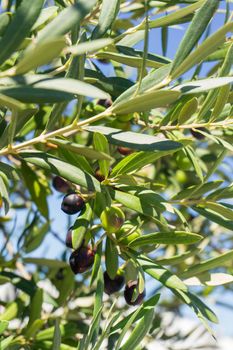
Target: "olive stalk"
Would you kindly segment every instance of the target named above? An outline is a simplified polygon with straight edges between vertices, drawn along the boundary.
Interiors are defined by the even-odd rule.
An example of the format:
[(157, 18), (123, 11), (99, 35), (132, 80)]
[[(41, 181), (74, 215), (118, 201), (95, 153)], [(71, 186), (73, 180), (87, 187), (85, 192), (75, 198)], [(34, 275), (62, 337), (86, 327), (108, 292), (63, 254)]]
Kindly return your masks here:
[(43, 133), (36, 137), (30, 140), (21, 143), (16, 145), (9, 145), (5, 148), (0, 151), (0, 155), (6, 155), (14, 153), (16, 153), (23, 148), (26, 148), (35, 144), (41, 143), (45, 143), (49, 138), (52, 138), (56, 136), (70, 136), (81, 130), (81, 127), (90, 124), (106, 117), (107, 116), (111, 115), (111, 110), (110, 108), (86, 120), (81, 121), (75, 124), (73, 123), (69, 125), (48, 133)]

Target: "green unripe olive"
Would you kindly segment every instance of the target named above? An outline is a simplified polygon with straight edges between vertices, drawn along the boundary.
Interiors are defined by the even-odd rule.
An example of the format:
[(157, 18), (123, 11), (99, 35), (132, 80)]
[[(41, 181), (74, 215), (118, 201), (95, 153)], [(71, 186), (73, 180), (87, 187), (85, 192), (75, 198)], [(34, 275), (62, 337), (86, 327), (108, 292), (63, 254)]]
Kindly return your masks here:
[(120, 244), (127, 245), (131, 242), (137, 238), (141, 236), (141, 230), (137, 228), (135, 230), (135, 226), (131, 224), (124, 224), (115, 234), (116, 238), (119, 242)]
[(117, 120), (121, 122), (125, 122), (129, 121), (133, 118), (133, 114), (127, 114), (125, 115), (121, 115), (117, 116)]
[(187, 179), (187, 174), (182, 170), (177, 170), (176, 173), (176, 178), (179, 183), (184, 184), (187, 182), (188, 178)]
[(122, 210), (119, 208), (115, 206), (111, 206), (110, 208), (106, 208), (102, 213), (100, 217), (102, 224), (103, 228), (109, 233), (114, 233), (120, 229), (123, 224), (125, 220), (125, 216)]
[(180, 151), (178, 152), (177, 152), (176, 156), (176, 160), (178, 168), (182, 170), (188, 170), (190, 169), (192, 165), (190, 161), (186, 155), (185, 156), (184, 152)]

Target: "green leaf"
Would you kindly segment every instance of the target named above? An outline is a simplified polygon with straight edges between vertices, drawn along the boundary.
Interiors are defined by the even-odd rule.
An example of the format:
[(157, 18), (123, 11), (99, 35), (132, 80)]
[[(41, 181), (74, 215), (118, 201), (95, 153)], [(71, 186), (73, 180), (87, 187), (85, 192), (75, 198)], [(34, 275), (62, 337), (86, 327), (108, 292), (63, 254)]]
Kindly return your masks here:
[(7, 328), (9, 324), (9, 322), (5, 320), (1, 320), (0, 323), (0, 334), (2, 334)]
[[(139, 93), (142, 93), (146, 91), (146, 90), (153, 89), (153, 87), (160, 83), (168, 77), (171, 68), (171, 64), (167, 64), (155, 70), (151, 70), (142, 80), (140, 87)], [(136, 83), (125, 91), (114, 101), (113, 106), (117, 105), (121, 102), (125, 102), (129, 100), (134, 94), (135, 92), (138, 88), (138, 83)]]
[(14, 74), (19, 75), (24, 74), (31, 70), (35, 69), (40, 66), (50, 63), (51, 61), (59, 55), (65, 46), (65, 40), (62, 36), (61, 38), (53, 38), (41, 43), (37, 44), (32, 44), (29, 49), (24, 51), (24, 55), (22, 59), (12, 70)]
[(46, 188), (40, 180), (37, 173), (34, 172), (31, 167), (30, 167), (24, 162), (22, 162), (21, 169), (22, 175), (26, 186), (29, 191), (32, 200), (37, 206), (39, 210), (44, 217), (48, 218), (49, 212), (48, 214), (47, 193)]
[[(78, 329), (77, 323), (72, 322), (68, 322), (64, 324), (60, 324), (59, 329), (60, 327), (61, 338), (65, 337), (69, 338), (70, 337), (74, 337), (77, 332), (79, 328)], [(53, 326), (54, 327), (49, 327), (40, 331), (37, 335), (36, 333), (36, 340), (41, 341), (47, 340), (51, 340), (53, 339), (55, 327)], [(49, 349), (53, 348), (52, 347), (52, 344), (51, 342)], [(70, 349), (69, 347), (67, 348), (62, 348), (67, 350)], [(71, 349), (77, 349), (72, 347)]]
[(233, 210), (232, 210), (226, 206), (222, 205), (224, 204), (215, 203), (207, 201), (206, 200), (204, 208), (206, 208), (218, 213), (227, 219), (232, 220), (233, 222)]
[(173, 72), (171, 73), (172, 79), (174, 79), (180, 76), (195, 65), (201, 62), (219, 47), (220, 44), (224, 41), (225, 37), (225, 36), (228, 32), (233, 30), (233, 23), (229, 22), (220, 28), (220, 29), (210, 36), (202, 43), (191, 53), (182, 61), (181, 61), (179, 65), (178, 64), (175, 70), (173, 66)]
[(117, 276), (116, 275), (118, 268), (118, 253), (117, 248), (114, 242), (108, 237), (107, 236), (106, 242), (105, 257), (106, 261), (105, 259), (106, 268), (107, 272), (111, 279), (113, 279)]
[(104, 92), (98, 88), (84, 82), (73, 79), (67, 78), (54, 78), (48, 75), (37, 75), (33, 75), (19, 76), (14, 78), (4, 78), (0, 79), (0, 93), (5, 95), (19, 100), (24, 102), (37, 103), (56, 102), (74, 99), (76, 95), (88, 96), (90, 97), (104, 99), (109, 98), (109, 95)]
[(13, 110), (22, 110), (26, 108), (26, 107), (23, 103), (19, 102), (19, 101), (7, 96), (0, 94), (0, 104), (1, 106), (5, 106), (10, 109)]
[(119, 329), (120, 329), (123, 333), (126, 328), (126, 325), (131, 318), (134, 321), (129, 323), (132, 324), (135, 322), (141, 319), (145, 313), (146, 312), (151, 309), (154, 309), (158, 302), (160, 297), (160, 294), (155, 294), (146, 301), (141, 304), (137, 310), (124, 317), (124, 318), (111, 328), (111, 333), (113, 333)]
[(192, 163), (197, 175), (201, 181), (202, 183), (204, 180), (204, 179), (202, 171), (199, 160), (195, 153), (194, 152), (193, 148), (189, 146), (188, 145), (185, 149), (185, 152), (191, 163)]
[(185, 291), (187, 291), (187, 288), (183, 282), (178, 277), (162, 266), (153, 262), (153, 261), (143, 255), (142, 255), (135, 256), (136, 259), (142, 268), (144, 272), (148, 274), (157, 280), (165, 286), (169, 288)]
[(112, 112), (116, 114), (127, 114), (133, 112), (139, 112), (148, 111), (155, 108), (163, 107), (176, 101), (180, 97), (180, 93), (177, 88), (173, 90), (162, 90), (149, 92), (138, 95), (135, 97), (131, 97), (131, 99), (127, 101), (119, 102), (112, 106)]
[(143, 236), (139, 237), (134, 240), (130, 242), (129, 246), (132, 247), (139, 247), (144, 245), (157, 244), (193, 244), (199, 241), (203, 238), (202, 236), (197, 234), (184, 231), (175, 231), (171, 232), (160, 232), (147, 234)]
[(36, 165), (44, 169), (62, 177), (69, 181), (74, 182), (72, 183), (78, 184), (87, 188), (91, 191), (93, 190), (99, 192), (100, 192), (100, 185), (98, 181), (94, 177), (74, 166), (58, 159), (48, 154), (43, 154), (45, 153), (35, 151), (31, 152), (27, 152), (21, 151), (20, 155), (25, 161)]
[(93, 175), (94, 173), (93, 169), (92, 168), (86, 158), (86, 157), (83, 156), (71, 150), (68, 150), (67, 148), (60, 145), (59, 144), (58, 153), (60, 159), (65, 161), (65, 162), (75, 166), (78, 164), (79, 165), (79, 169), (83, 170), (83, 171)]
[(25, 338), (30, 339), (28, 338), (34, 337), (37, 332), (41, 329), (44, 324), (44, 320), (38, 319), (34, 321), (31, 325), (32, 326), (27, 327), (26, 332), (24, 334)]
[(92, 270), (90, 285), (92, 285), (95, 280), (96, 280), (98, 273), (99, 269), (100, 269), (102, 253), (102, 243), (101, 241), (98, 245), (95, 256), (95, 258)]
[(166, 210), (165, 205), (162, 204), (166, 202), (166, 200), (164, 198), (152, 190), (144, 188), (139, 186), (134, 185), (132, 186), (122, 186), (122, 190), (123, 190), (129, 194), (134, 196), (140, 199), (141, 203), (147, 203), (151, 206), (157, 210), (161, 211), (165, 211)]
[[(179, 297), (195, 312), (197, 316), (202, 322), (206, 319), (214, 323), (218, 323), (218, 321), (217, 317), (213, 311), (206, 305), (195, 295), (189, 292), (185, 292), (181, 290), (174, 290), (173, 292)], [(204, 322), (204, 324), (206, 328), (206, 324)], [(208, 331), (210, 330), (207, 327)]]
[(189, 54), (196, 44), (203, 33), (218, 7), (219, 3), (219, 0), (206, 0), (203, 4), (201, 8), (197, 11), (188, 28), (178, 48), (174, 59), (172, 68), (171, 73), (175, 71), (183, 62), (187, 58)]
[(214, 142), (215, 143), (219, 145), (224, 149), (222, 150), (228, 150), (232, 152), (233, 152), (233, 148), (232, 144), (219, 137), (218, 137), (206, 132), (199, 129), (198, 129), (194, 131), (196, 131), (203, 135), (207, 138)]
[(14, 336), (12, 335), (7, 337), (3, 340), (1, 341), (0, 342), (0, 349), (2, 350), (9, 349), (9, 347), (11, 343), (13, 340)]
[(86, 342), (86, 347), (91, 341), (92, 343), (92, 347), (95, 342), (98, 336), (99, 332), (101, 316), (101, 314), (103, 306), (103, 301), (104, 283), (103, 274), (101, 266), (100, 267), (98, 273), (96, 290), (94, 306), (93, 315), (93, 319), (88, 332)]
[(50, 224), (49, 222), (45, 222), (42, 226), (38, 227), (37, 225), (33, 226), (32, 230), (30, 230), (28, 235), (26, 236), (24, 241), (23, 250), (27, 253), (29, 253), (36, 249), (40, 246), (49, 230)]
[(219, 77), (217, 78), (203, 79), (185, 83), (181, 85), (176, 86), (173, 90), (180, 91), (183, 95), (192, 94), (197, 94), (205, 92), (209, 90), (224, 86), (233, 82), (233, 77)]
[[(32, 280), (29, 281), (22, 277), (14, 273), (7, 271), (2, 271), (0, 274), (0, 276), (4, 276), (5, 277), (10, 278), (12, 284), (17, 288), (21, 290), (25, 293), (32, 297), (35, 294), (37, 287), (34, 281)], [(1, 315), (0, 317), (1, 319)]]
[(227, 264), (232, 260), (233, 256), (233, 250), (231, 250), (227, 252), (219, 255), (220, 256), (214, 257), (205, 261), (200, 262), (200, 263), (190, 267), (182, 273), (182, 278), (187, 278), (199, 275), (200, 274), (207, 271), (218, 268), (221, 266), (225, 266), (225, 264)]
[(82, 20), (93, 8), (97, 0), (88, 0), (88, 2), (85, 0), (79, 0), (78, 3), (68, 7), (59, 13), (57, 17), (46, 26), (39, 34), (39, 41), (45, 41), (50, 38), (58, 37), (66, 34), (73, 28), (79, 24)]
[(175, 23), (179, 23), (179, 19), (180, 20), (186, 16), (193, 13), (193, 12), (201, 7), (205, 1), (206, 0), (200, 0), (189, 6), (182, 8), (179, 10), (172, 13), (166, 14), (166, 16), (152, 20), (149, 23), (149, 28), (156, 28), (165, 26), (174, 25)]
[(178, 116), (178, 122), (179, 124), (183, 124), (188, 121), (197, 110), (198, 108), (198, 101), (196, 97), (193, 97), (193, 98), (186, 102), (182, 108)]
[[(214, 90), (209, 91), (206, 98), (199, 111), (197, 121), (202, 119), (202, 118), (206, 119), (205, 116), (215, 103), (218, 96), (218, 89), (214, 89)], [(233, 45), (231, 45), (227, 51), (225, 57), (224, 55), (224, 60), (218, 72), (218, 77), (223, 77), (229, 75), (229, 74), (231, 70), (233, 58)]]
[[(16, 119), (15, 131), (14, 135), (15, 137), (18, 133), (25, 125), (30, 119), (38, 110), (35, 106), (35, 109), (32, 105), (31, 109), (29, 106), (27, 109), (22, 109), (17, 111), (17, 115), (18, 117)], [(0, 148), (1, 148), (7, 145), (9, 137), (10, 127), (10, 123), (9, 123), (4, 130), (2, 136), (1, 134), (0, 143)], [(4, 100), (9, 99), (9, 97), (5, 96), (4, 95)], [(22, 104), (17, 100), (14, 100), (14, 102), (17, 102), (18, 104)], [(11, 104), (13, 102), (12, 98), (11, 100)], [(3, 95), (0, 96), (3, 98)]]
[(223, 181), (221, 180), (218, 180), (210, 182), (200, 185), (195, 185), (187, 188), (183, 190), (171, 198), (174, 200), (179, 200), (183, 199), (196, 198), (200, 197), (206, 193), (217, 188), (221, 185)]
[(38, 288), (33, 296), (30, 301), (30, 306), (29, 319), (27, 327), (30, 327), (36, 320), (41, 319), (41, 315), (43, 299), (43, 290), (39, 288)]
[(50, 7), (43, 8), (38, 18), (32, 28), (32, 30), (35, 30), (44, 24), (52, 17), (57, 13), (58, 9), (58, 7), (56, 6), (48, 6)]
[(120, 129), (116, 129), (108, 127), (102, 126), (89, 126), (84, 128), (91, 132), (97, 132), (101, 133), (106, 136), (110, 144), (115, 144), (119, 146), (124, 146), (129, 148), (142, 150), (147, 151), (153, 151), (151, 150), (165, 151), (177, 149), (181, 147), (181, 143), (166, 139), (162, 139), (156, 136), (147, 135), (145, 134), (141, 134), (129, 131), (124, 132)]
[(233, 230), (233, 224), (232, 220), (227, 219), (222, 215), (214, 210), (211, 210), (207, 208), (202, 208), (195, 206), (194, 205), (193, 209), (200, 214), (205, 217), (209, 220), (218, 224), (230, 230)]
[(233, 184), (232, 184), (228, 187), (221, 188), (213, 192), (206, 197), (207, 199), (214, 200), (230, 198), (232, 198), (233, 192)]
[(41, 266), (46, 266), (50, 268), (66, 268), (69, 266), (66, 262), (58, 260), (52, 259), (42, 258), (26, 257), (28, 258), (23, 258), (23, 262), (26, 264), (33, 264)]
[[(157, 214), (156, 208), (150, 205), (150, 203), (146, 200), (141, 199), (138, 197), (134, 195), (120, 191), (115, 190), (111, 190), (110, 193), (112, 197), (115, 201), (119, 202), (125, 206), (125, 207), (133, 210), (140, 213), (141, 214), (151, 217), (156, 218)], [(159, 207), (162, 204), (158, 203)]]
[(12, 320), (17, 317), (19, 310), (20, 306), (19, 302), (12, 302), (7, 304), (5, 310), (1, 313), (0, 317), (0, 321), (3, 320), (9, 321)]
[(211, 122), (215, 121), (221, 114), (228, 100), (229, 94), (231, 89), (230, 85), (227, 85), (220, 88), (219, 91), (216, 101), (215, 105), (210, 118)]
[[(10, 278), (4, 276), (0, 276), (0, 285), (4, 285), (3, 284), (11, 282)], [(1, 328), (1, 324), (0, 322), (0, 326)], [(0, 332), (1, 334), (1, 330)]]
[(179, 264), (183, 262), (189, 258), (190, 257), (194, 256), (199, 253), (200, 253), (200, 250), (201, 249), (192, 247), (193, 248), (183, 253), (179, 254), (166, 258), (159, 258), (155, 261), (161, 265), (171, 265), (171, 266)]
[(56, 318), (55, 323), (54, 334), (53, 339), (52, 350), (60, 350), (61, 348), (61, 334), (59, 326), (59, 322)]
[(92, 33), (92, 38), (95, 39), (101, 37), (103, 37), (106, 33), (112, 26), (118, 14), (120, 7), (121, 0), (111, 0), (111, 2), (108, 1), (110, 0), (103, 0), (97, 26), (95, 28)]
[[(135, 322), (136, 318), (141, 310), (140, 311), (140, 308), (133, 313), (132, 313), (125, 324), (123, 329), (122, 330), (121, 334), (120, 334), (115, 347), (116, 350), (119, 350), (121, 344), (127, 332), (129, 332), (132, 325)], [(153, 311), (153, 309), (148, 309), (150, 310), (146, 310), (142, 317), (141, 317), (143, 321), (145, 315), (149, 312), (147, 311)]]
[(148, 332), (151, 326), (152, 321), (154, 316), (154, 310), (148, 310), (144, 315), (132, 332), (126, 341), (120, 349), (121, 350), (134, 350), (136, 346), (138, 346), (141, 342)]
[[(128, 66), (140, 68), (142, 64), (143, 58), (143, 52), (129, 48), (125, 48), (123, 47), (117, 46), (118, 51), (125, 51), (123, 52), (116, 52), (106, 51), (97, 53), (96, 56), (99, 59), (107, 59), (112, 60), (119, 63), (124, 64)], [(170, 60), (161, 56), (148, 53), (146, 61), (145, 59), (145, 66), (147, 67), (158, 68), (171, 62)]]
[(7, 214), (10, 208), (10, 201), (8, 193), (8, 180), (5, 174), (1, 171), (0, 172), (0, 199), (2, 199), (4, 204), (5, 214)]
[[(105, 136), (102, 134), (98, 132), (95, 132), (93, 136), (93, 144), (96, 151), (104, 153), (109, 155), (109, 147), (108, 142)], [(108, 160), (100, 160), (98, 161), (101, 174), (105, 176), (103, 177), (108, 177), (110, 165), (110, 161)]]
[[(180, 148), (174, 148), (173, 150), (163, 151), (146, 152), (140, 151), (142, 152), (133, 153), (128, 156), (124, 158), (118, 163), (115, 166), (112, 170), (111, 175), (111, 176), (115, 176), (121, 174), (128, 174), (134, 171), (138, 170), (147, 165), (151, 163), (153, 164), (156, 160), (173, 153), (177, 151)], [(182, 145), (179, 146), (182, 147)]]
[(92, 215), (92, 208), (90, 204), (88, 203), (86, 203), (84, 209), (78, 217), (72, 227), (72, 246), (75, 250), (79, 248), (82, 244), (84, 237), (85, 239), (85, 234), (90, 223)]
[(96, 40), (88, 41), (80, 43), (77, 45), (70, 46), (66, 48), (66, 52), (70, 53), (75, 56), (80, 55), (82, 55), (88, 53), (92, 53), (98, 51), (103, 48), (112, 44), (113, 42), (113, 40), (109, 38), (102, 38)]
[(14, 51), (18, 49), (20, 45), (30, 32), (31, 29), (39, 15), (45, 0), (36, 0), (31, 7), (31, 2), (27, 0), (23, 0), (20, 5), (17, 9), (14, 15), (3, 36), (0, 40), (0, 66), (14, 53)]
[(137, 30), (136, 32), (126, 35), (119, 41), (118, 42), (117, 44), (120, 45), (129, 47), (133, 47), (134, 46), (138, 43), (144, 39), (145, 35), (145, 30)]
[(67, 140), (51, 138), (52, 139), (48, 139), (48, 141), (54, 144), (59, 146), (59, 148), (63, 148), (69, 150), (78, 154), (82, 155), (87, 158), (101, 160), (108, 160), (108, 161), (112, 160), (111, 156), (110, 155), (99, 150), (97, 152), (95, 149), (78, 144)]
[(6, 13), (1, 13), (0, 16), (0, 36), (1, 38), (4, 34), (6, 29), (10, 22), (11, 18), (11, 13), (4, 12)]

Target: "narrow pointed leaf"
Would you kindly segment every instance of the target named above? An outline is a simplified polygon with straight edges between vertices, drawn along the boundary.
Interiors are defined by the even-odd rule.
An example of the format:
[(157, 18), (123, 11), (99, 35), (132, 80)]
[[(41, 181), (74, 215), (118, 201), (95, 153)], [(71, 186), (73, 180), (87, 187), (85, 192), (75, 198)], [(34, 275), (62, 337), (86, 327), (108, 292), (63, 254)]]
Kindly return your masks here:
[(178, 142), (149, 135), (136, 133), (129, 131), (124, 132), (120, 129), (116, 129), (102, 126), (91, 126), (84, 128), (91, 132), (97, 132), (101, 133), (106, 136), (109, 142), (110, 143), (135, 149), (147, 151), (157, 150), (160, 151), (166, 151), (175, 149), (180, 148), (181, 144)]
[(203, 33), (209, 22), (213, 16), (219, 4), (219, 0), (206, 0), (201, 7), (197, 12), (191, 22), (179, 46), (174, 59), (173, 63), (172, 72), (175, 71), (189, 54), (196, 44)]
[(14, 51), (18, 49), (20, 45), (30, 32), (30, 31), (39, 15), (43, 5), (44, 0), (35, 0), (32, 7), (30, 0), (23, 0), (20, 5), (17, 9), (15, 14), (13, 18), (7, 28), (3, 36), (0, 40), (0, 65), (4, 63), (13, 53)]

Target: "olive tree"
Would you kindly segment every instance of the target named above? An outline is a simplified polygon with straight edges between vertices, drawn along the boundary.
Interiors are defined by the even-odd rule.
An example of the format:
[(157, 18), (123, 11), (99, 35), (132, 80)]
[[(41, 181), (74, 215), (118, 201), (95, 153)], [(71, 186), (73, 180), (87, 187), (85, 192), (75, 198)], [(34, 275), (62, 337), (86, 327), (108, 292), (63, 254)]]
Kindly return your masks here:
[[(163, 314), (167, 311), (182, 315), (183, 306), (191, 309), (214, 338), (211, 323), (218, 323), (217, 316), (206, 303), (205, 298), (217, 291), (232, 291), (233, 225), (232, 182), (233, 102), (231, 67), (233, 60), (233, 44), (229, 34), (233, 29), (230, 1), (206, 0), (131, 0), (53, 0), (6, 0), (1, 2), (0, 27), (0, 223), (1, 230), (0, 283), (8, 295), (0, 297), (0, 349), (46, 349), (81, 350), (116, 349), (120, 350), (145, 349), (154, 339), (167, 339), (166, 328), (163, 324)], [(176, 34), (170, 26), (183, 26), (182, 37), (172, 59), (166, 56)], [(61, 214), (67, 218), (66, 230), (57, 229), (54, 233), (53, 219)], [(49, 256), (43, 248), (47, 236), (51, 237), (55, 257)], [(159, 40), (162, 53), (150, 52), (150, 40)], [(211, 24), (220, 8), (223, 24), (213, 29)], [(61, 241), (62, 253), (56, 254), (56, 240)], [(53, 203), (60, 200), (61, 209), (57, 211)], [(16, 219), (21, 217), (22, 225)]]

